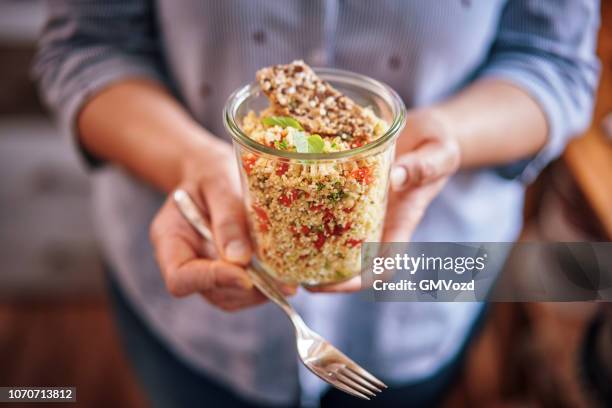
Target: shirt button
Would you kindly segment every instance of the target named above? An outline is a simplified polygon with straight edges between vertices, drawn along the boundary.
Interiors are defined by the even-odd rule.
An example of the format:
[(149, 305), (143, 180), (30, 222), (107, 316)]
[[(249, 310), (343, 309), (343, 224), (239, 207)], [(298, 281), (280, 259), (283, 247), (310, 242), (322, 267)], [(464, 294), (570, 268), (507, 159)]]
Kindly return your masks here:
[(401, 59), (399, 56), (395, 55), (394, 55), (390, 57), (388, 61), (388, 65), (390, 69), (395, 71), (399, 69), (401, 65)]
[(261, 30), (257, 30), (259, 31), (254, 32), (252, 37), (253, 37), (254, 42), (258, 44), (264, 44), (266, 41), (266, 35), (265, 31)]
[(308, 59), (312, 65), (316, 66), (320, 66), (325, 65), (327, 60), (327, 56), (325, 50), (321, 48), (316, 48), (309, 54), (309, 58)]
[(199, 92), (200, 96), (204, 98), (209, 96), (212, 92), (212, 90), (211, 86), (207, 83), (203, 83), (200, 87)]

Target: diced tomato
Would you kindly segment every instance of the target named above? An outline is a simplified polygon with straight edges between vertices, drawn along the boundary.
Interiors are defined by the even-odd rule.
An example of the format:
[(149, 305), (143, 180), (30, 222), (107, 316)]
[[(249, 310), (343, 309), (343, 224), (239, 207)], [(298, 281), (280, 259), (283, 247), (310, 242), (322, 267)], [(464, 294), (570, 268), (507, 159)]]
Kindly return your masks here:
[(351, 223), (347, 223), (345, 226), (339, 225), (341, 224), (336, 224), (333, 231), (333, 235), (337, 236), (341, 236), (341, 235), (351, 229)]
[(335, 222), (335, 218), (332, 212), (328, 209), (326, 209), (323, 218), (323, 227), (327, 235), (332, 235), (333, 231), (333, 226)]
[(298, 189), (292, 189), (282, 194), (281, 195), (278, 200), (281, 204), (287, 207), (291, 206), (292, 203), (296, 200), (302, 195), (303, 191)]
[(289, 168), (289, 164), (286, 162), (281, 162), (277, 165), (276, 170), (276, 175), (281, 176), (285, 174), (288, 170)]
[(356, 148), (360, 147), (364, 145), (364, 140), (362, 139), (356, 139), (352, 142), (351, 146), (352, 148)]
[(269, 218), (265, 210), (255, 205), (251, 205), (257, 217), (258, 221), (258, 227), (261, 232), (268, 232), (269, 230)]
[(357, 169), (356, 169), (351, 172), (351, 176), (356, 179), (356, 180), (362, 184), (368, 185), (369, 184), (373, 181), (372, 170), (371, 168), (367, 167), (361, 167)]
[(312, 211), (320, 211), (324, 208), (324, 204), (320, 204), (316, 205), (314, 204), (310, 204), (309, 209)]
[(319, 249), (320, 250), (322, 248), (326, 241), (326, 238), (323, 232), (318, 232), (316, 241), (314, 243), (315, 248)]
[(258, 158), (253, 155), (244, 155), (242, 159), (243, 168), (244, 168), (247, 175), (250, 175), (254, 167), (254, 165), (257, 159)]
[(291, 205), (292, 201), (288, 194), (283, 193), (278, 199), (279, 203), (287, 207), (288, 207)]
[(328, 209), (326, 209), (323, 217), (323, 221), (324, 223), (328, 223), (334, 221), (335, 218), (332, 212)]
[(349, 239), (345, 242), (348, 246), (353, 248), (359, 246), (363, 243), (363, 240), (361, 239)]
[(310, 228), (308, 226), (304, 225), (301, 228), (301, 230), (302, 234), (306, 235), (310, 233)]
[(350, 207), (352, 208), (343, 208), (342, 211), (348, 214), (349, 213), (351, 213), (354, 209), (354, 207)]
[(257, 216), (260, 221), (265, 222), (269, 222), (269, 218), (265, 210), (255, 205), (252, 205), (252, 207)]

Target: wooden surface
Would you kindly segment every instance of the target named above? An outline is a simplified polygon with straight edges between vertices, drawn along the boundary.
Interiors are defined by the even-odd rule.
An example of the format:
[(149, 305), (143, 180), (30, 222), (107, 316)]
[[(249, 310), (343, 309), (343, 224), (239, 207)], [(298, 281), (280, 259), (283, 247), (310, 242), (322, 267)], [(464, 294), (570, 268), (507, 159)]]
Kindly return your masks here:
[(600, 32), (598, 51), (602, 64), (602, 73), (600, 86), (598, 92), (594, 120), (590, 129), (580, 138), (570, 143), (563, 157), (564, 160), (576, 181), (585, 195), (607, 234), (608, 239), (612, 240), (612, 139), (605, 139), (601, 126), (601, 121), (606, 114), (612, 113), (612, 1), (605, 0), (602, 6), (602, 28)]
[[(149, 406), (137, 383), (121, 346), (106, 300), (100, 297), (85, 300), (57, 302), (57, 301), (0, 302), (0, 386), (73, 386), (77, 388), (77, 404), (49, 404), (57, 408), (64, 407), (70, 408), (81, 407), (95, 408), (122, 407), (143, 408)], [(0, 404), (3, 408), (49, 406), (48, 404)]]

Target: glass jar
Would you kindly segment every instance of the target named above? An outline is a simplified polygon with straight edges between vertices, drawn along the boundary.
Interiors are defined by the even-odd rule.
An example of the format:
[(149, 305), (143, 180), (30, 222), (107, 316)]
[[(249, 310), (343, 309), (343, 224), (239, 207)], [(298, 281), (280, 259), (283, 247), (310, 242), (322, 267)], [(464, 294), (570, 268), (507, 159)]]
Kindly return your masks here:
[(405, 106), (397, 94), (387, 86), (371, 78), (346, 71), (326, 68), (314, 70), (319, 76), (363, 107), (368, 107), (389, 126), (382, 136), (368, 144), (350, 150), (328, 153), (301, 153), (274, 149), (259, 143), (247, 136), (242, 129), (243, 118), (251, 111), (259, 113), (270, 105), (256, 82), (243, 87), (231, 95), (224, 109), (225, 124), (232, 137), (235, 152), (238, 160), (250, 230), (257, 259), (273, 277), (285, 283), (309, 285), (336, 283), (358, 275), (361, 269), (360, 247), (363, 242), (375, 242), (380, 240), (385, 216), (390, 167), (394, 156), (395, 142), (405, 123)]

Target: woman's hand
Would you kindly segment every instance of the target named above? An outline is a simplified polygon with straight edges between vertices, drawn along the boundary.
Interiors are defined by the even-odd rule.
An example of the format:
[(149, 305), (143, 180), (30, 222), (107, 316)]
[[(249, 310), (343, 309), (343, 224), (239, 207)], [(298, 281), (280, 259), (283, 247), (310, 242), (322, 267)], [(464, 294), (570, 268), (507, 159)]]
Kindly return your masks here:
[[(452, 128), (441, 113), (432, 109), (411, 112), (408, 116), (405, 129), (397, 142), (397, 156), (391, 172), (391, 189), (389, 196), (382, 242), (408, 242), (429, 205), (441, 190), (447, 181), (459, 169), (460, 159), (460, 150), (458, 142), (452, 135)], [(313, 292), (353, 292), (361, 289), (361, 277), (358, 276), (346, 282), (308, 289)]]
[[(156, 216), (151, 226), (150, 233), (157, 260), (169, 291), (179, 297), (199, 292), (211, 303), (224, 310), (233, 311), (264, 302), (264, 296), (253, 287), (244, 268), (251, 256), (251, 247), (247, 232), (245, 212), (240, 194), (238, 173), (231, 147), (201, 127), (167, 89), (158, 83), (143, 79), (129, 79), (112, 84), (96, 94), (83, 108), (78, 119), (80, 142), (87, 151), (99, 158), (119, 164), (139, 178), (170, 194), (177, 187), (186, 190), (210, 220), (215, 243), (209, 246), (183, 218), (170, 197)], [(288, 294), (293, 293), (295, 288), (281, 287)]]
[[(244, 268), (251, 258), (252, 250), (247, 230), (246, 216), (239, 189), (239, 179), (234, 157), (230, 147), (225, 143), (215, 141), (207, 144), (205, 150), (194, 149), (185, 160), (180, 187), (188, 192), (211, 223), (211, 227), (215, 241), (213, 245), (208, 244), (183, 218), (172, 199), (168, 198), (151, 225), (151, 238), (155, 251), (155, 255), (167, 287), (172, 295), (180, 297), (199, 292), (211, 303), (226, 311), (235, 311), (264, 302), (266, 298), (253, 286)], [(295, 288), (281, 287), (285, 294), (295, 294)]]

